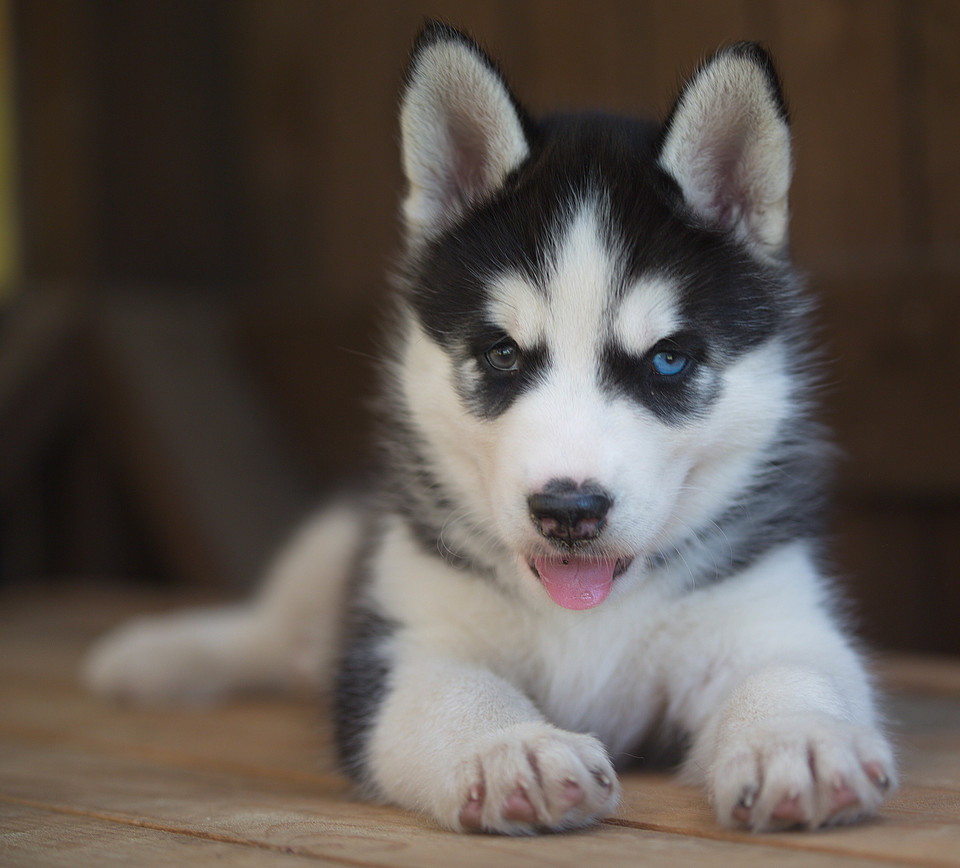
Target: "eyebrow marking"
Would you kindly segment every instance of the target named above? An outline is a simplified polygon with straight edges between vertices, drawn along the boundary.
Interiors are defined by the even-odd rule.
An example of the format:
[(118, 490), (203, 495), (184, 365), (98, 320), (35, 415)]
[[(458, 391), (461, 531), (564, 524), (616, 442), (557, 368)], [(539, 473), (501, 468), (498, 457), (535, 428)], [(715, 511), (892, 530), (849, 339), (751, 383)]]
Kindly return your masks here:
[(675, 283), (663, 276), (652, 275), (638, 279), (624, 294), (623, 300), (614, 315), (613, 334), (619, 346), (631, 354), (642, 356), (659, 341), (680, 330), (679, 299)]
[(543, 343), (549, 327), (550, 319), (549, 303), (543, 292), (517, 273), (508, 273), (493, 282), (488, 291), (487, 312), (492, 322), (501, 327), (523, 347), (529, 347)]

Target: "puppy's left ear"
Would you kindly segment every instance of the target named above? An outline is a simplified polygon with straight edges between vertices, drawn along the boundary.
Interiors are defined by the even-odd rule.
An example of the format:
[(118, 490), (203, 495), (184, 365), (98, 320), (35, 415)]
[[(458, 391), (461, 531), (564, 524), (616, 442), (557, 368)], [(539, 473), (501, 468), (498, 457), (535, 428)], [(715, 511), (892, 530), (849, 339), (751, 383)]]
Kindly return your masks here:
[(684, 88), (665, 126), (658, 163), (677, 181), (692, 212), (709, 225), (731, 233), (758, 255), (777, 257), (786, 251), (788, 223), (788, 194), (792, 171), (789, 124), (779, 79), (770, 56), (755, 43), (739, 43), (724, 49), (703, 65)]

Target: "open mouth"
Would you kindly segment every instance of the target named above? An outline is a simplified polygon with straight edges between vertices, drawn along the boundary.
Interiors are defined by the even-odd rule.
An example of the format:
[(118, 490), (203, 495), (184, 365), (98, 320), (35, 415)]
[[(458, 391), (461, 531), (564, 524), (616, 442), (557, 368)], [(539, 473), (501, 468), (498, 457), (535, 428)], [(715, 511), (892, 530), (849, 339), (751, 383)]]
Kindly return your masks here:
[(528, 563), (541, 582), (550, 598), (561, 607), (572, 610), (583, 610), (595, 607), (604, 601), (611, 592), (614, 580), (628, 568), (632, 558), (591, 558), (570, 553), (565, 555), (537, 556)]

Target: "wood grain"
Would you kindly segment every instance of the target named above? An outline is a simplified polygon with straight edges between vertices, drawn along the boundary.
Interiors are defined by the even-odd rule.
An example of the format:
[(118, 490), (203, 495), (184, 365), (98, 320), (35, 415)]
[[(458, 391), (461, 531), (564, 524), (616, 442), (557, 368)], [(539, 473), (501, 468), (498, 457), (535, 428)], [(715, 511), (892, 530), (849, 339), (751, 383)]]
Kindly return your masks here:
[(665, 864), (680, 866), (831, 865), (957, 865), (960, 848), (960, 663), (943, 659), (890, 657), (878, 669), (894, 688), (889, 709), (899, 731), (905, 784), (875, 822), (821, 833), (754, 836), (719, 828), (703, 795), (664, 773), (636, 771), (624, 775), (624, 801), (616, 816), (587, 832), (522, 840), (450, 834), (407, 812), (357, 800), (334, 767), (322, 705), (301, 700), (258, 697), (207, 710), (145, 710), (109, 705), (82, 692), (74, 673), (83, 648), (106, 626), (138, 610), (155, 610), (178, 602), (160, 594), (113, 593), (77, 585), (0, 595), (0, 865), (210, 864), (225, 861), (237, 865), (314, 864), (379, 866)]

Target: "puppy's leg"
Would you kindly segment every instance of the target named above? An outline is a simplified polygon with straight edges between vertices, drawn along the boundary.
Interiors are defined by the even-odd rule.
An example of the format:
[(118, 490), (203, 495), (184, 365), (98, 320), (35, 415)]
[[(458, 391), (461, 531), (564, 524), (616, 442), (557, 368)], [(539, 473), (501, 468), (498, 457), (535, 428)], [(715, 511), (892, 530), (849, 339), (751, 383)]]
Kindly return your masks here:
[(798, 826), (810, 828), (849, 822), (874, 814), (897, 785), (892, 749), (878, 726), (870, 684), (859, 657), (835, 625), (826, 608), (818, 575), (800, 548), (775, 555), (751, 573), (716, 588), (704, 614), (715, 629), (693, 653), (697, 660), (711, 661), (709, 669), (688, 682), (687, 693), (678, 706), (685, 706), (686, 724), (695, 737), (687, 770), (705, 782), (721, 823), (746, 826), (756, 831)]
[(564, 731), (547, 723), (526, 696), (511, 684), (488, 671), (462, 663), (422, 659), (401, 664), (390, 676), (391, 688), (376, 716), (365, 753), (365, 775), (380, 795), (401, 806), (425, 813), (447, 828), (521, 834), (577, 828), (595, 823), (616, 809), (620, 787), (603, 745), (593, 736)]
[(810, 828), (851, 822), (875, 814), (884, 798), (896, 788), (896, 774), (891, 747), (869, 718), (863, 719), (846, 700), (834, 674), (801, 665), (777, 665), (763, 668), (745, 677), (701, 735), (694, 755), (706, 770), (707, 783), (720, 821), (728, 825), (742, 825), (758, 831), (799, 826)]
[(336, 645), (345, 584), (359, 547), (362, 525), (359, 515), (348, 508), (327, 510), (302, 529), (271, 570), (260, 594), (248, 603), (220, 609), (191, 611), (140, 619), (123, 626), (97, 642), (83, 663), (82, 675), (88, 686), (99, 693), (142, 703), (179, 702), (211, 702), (236, 692), (323, 686), (328, 682)]

